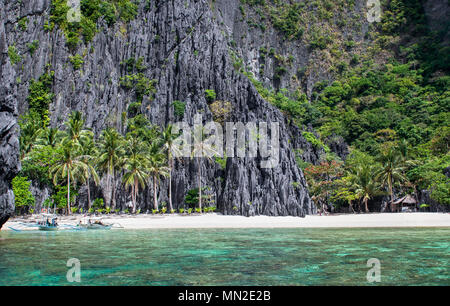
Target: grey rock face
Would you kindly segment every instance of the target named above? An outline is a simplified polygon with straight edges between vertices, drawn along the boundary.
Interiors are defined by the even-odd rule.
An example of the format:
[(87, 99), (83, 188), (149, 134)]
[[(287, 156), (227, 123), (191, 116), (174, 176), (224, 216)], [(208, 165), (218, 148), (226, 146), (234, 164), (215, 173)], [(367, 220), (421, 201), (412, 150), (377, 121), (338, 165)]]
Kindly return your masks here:
[[(331, 81), (336, 78), (329, 65), (317, 51), (311, 50), (308, 41), (302, 40), (292, 40), (286, 39), (283, 33), (259, 19), (264, 6), (252, 5), (248, 6), (242, 5), (241, 1), (216, 1), (215, 5), (219, 23), (223, 22), (225, 30), (229, 38), (237, 47), (236, 54), (243, 59), (243, 63), (247, 70), (255, 75), (266, 87), (278, 89), (285, 88), (293, 92), (300, 86), (311, 100), (314, 87), (317, 82), (326, 80)], [(353, 6), (345, 4), (342, 18), (349, 21), (357, 19), (362, 28), (355, 32), (349, 24), (341, 29), (344, 37), (350, 37), (356, 42), (364, 41), (364, 36), (368, 29), (369, 24), (365, 16), (367, 0), (356, 0)], [(283, 63), (270, 53), (271, 49), (277, 54), (287, 58), (291, 56), (289, 64)], [(288, 71), (275, 77), (276, 72), (281, 66)], [(244, 8), (246, 17), (241, 14), (240, 5)], [(266, 49), (266, 55), (261, 57), (261, 50)], [(292, 1), (280, 1), (280, 3), (295, 3)], [(307, 3), (311, 1), (294, 1)], [(263, 29), (256, 24), (264, 25)], [(310, 23), (308, 27), (314, 26)]]
[(43, 209), (48, 207), (44, 205), (45, 200), (49, 199), (50, 197), (50, 191), (48, 188), (44, 187), (42, 188), (38, 186), (35, 186), (31, 185), (30, 190), (32, 194), (35, 199), (35, 204), (34, 211), (39, 212)]
[[(262, 169), (258, 159), (229, 158), (225, 170), (215, 162), (201, 161), (203, 186), (209, 186), (217, 200), (218, 209), (226, 214), (258, 215), (287, 215), (300, 216), (315, 213), (315, 207), (309, 197), (304, 176), (296, 163), (295, 149), (301, 149), (306, 161), (315, 162), (320, 154), (301, 135), (300, 129), (291, 125), (278, 109), (262, 99), (250, 81), (234, 69), (230, 53), (232, 36), (237, 35), (241, 28), (233, 26), (234, 15), (238, 11), (239, 1), (226, 1), (212, 9), (209, 1), (152, 1), (149, 11), (144, 9), (145, 1), (140, 4), (138, 17), (127, 25), (118, 23), (109, 28), (103, 20), (98, 23), (99, 31), (91, 43), (80, 45), (75, 53), (82, 55), (84, 62), (80, 70), (75, 71), (68, 59), (72, 54), (65, 44), (65, 36), (57, 28), (51, 32), (44, 31), (43, 27), (50, 14), (50, 0), (23, 2), (5, 0), (5, 6), (8, 13), (5, 19), (7, 43), (15, 44), (23, 60), (7, 73), (11, 80), (20, 78), (20, 82), (15, 82), (11, 101), (18, 100), (19, 112), (26, 113), (28, 89), (31, 79), (37, 79), (45, 70), (46, 64), (50, 64), (55, 73), (53, 88), (56, 97), (50, 107), (52, 127), (61, 127), (71, 111), (78, 110), (85, 114), (87, 124), (98, 136), (102, 129), (112, 125), (123, 132), (126, 124), (123, 120), (123, 114), (131, 103), (136, 101), (135, 93), (120, 86), (120, 78), (129, 74), (121, 63), (130, 58), (143, 58), (146, 68), (143, 72), (147, 77), (157, 81), (157, 91), (152, 100), (145, 96), (140, 109), (153, 123), (162, 126), (180, 120), (174, 115), (173, 101), (178, 100), (187, 103), (183, 119), (191, 125), (195, 114), (201, 113), (205, 122), (213, 119), (213, 115), (205, 98), (205, 89), (213, 89), (217, 94), (217, 100), (229, 101), (233, 107), (229, 121), (240, 122), (278, 122), (280, 127), (280, 156), (278, 168)], [(197, 186), (198, 163), (186, 159), (176, 162), (172, 178), (174, 208), (183, 207), (185, 192)], [(116, 181), (117, 206), (124, 208), (131, 197), (121, 183), (121, 172)], [(138, 196), (138, 206), (143, 210), (151, 209), (154, 197), (152, 188), (147, 188)], [(159, 203), (168, 201), (168, 181), (163, 179), (158, 190)], [(25, 45), (35, 40), (39, 40), (39, 46), (32, 56)], [(28, 19), (28, 26), (25, 30), (18, 28), (18, 21), (25, 15)], [(91, 188), (91, 199), (102, 195), (103, 189)], [(78, 201), (79, 205), (86, 207), (86, 195), (82, 189)]]
[(434, 0), (427, 0), (429, 1), (424, 1), (423, 5), (426, 17), (427, 17), (427, 22), (431, 30), (436, 31), (443, 31), (444, 35), (443, 42), (446, 46), (450, 44), (450, 34), (448, 30), (450, 19), (450, 5), (448, 1)]
[[(15, 73), (10, 64), (8, 57), (8, 46), (6, 38), (6, 34), (4, 24), (0, 22), (0, 228), (14, 212), (14, 195), (11, 186), (11, 181), (20, 169), (19, 156), (19, 143), (18, 139), (16, 102), (12, 86)], [(3, 1), (0, 4), (0, 20), (5, 20), (5, 11)]]
[(450, 166), (446, 168), (445, 168), (443, 172), (445, 176), (446, 175), (449, 179), (450, 177)]
[(422, 204), (426, 204), (430, 205), (429, 210), (431, 212), (449, 212), (450, 210), (450, 209), (447, 205), (438, 203), (431, 198), (431, 191), (429, 190), (421, 190), (419, 193), (418, 201), (419, 199), (419, 205)]
[(325, 140), (326, 146), (327, 144), (330, 149), (333, 152), (343, 160), (345, 160), (349, 153), (349, 149), (348, 146), (342, 136), (332, 135)]

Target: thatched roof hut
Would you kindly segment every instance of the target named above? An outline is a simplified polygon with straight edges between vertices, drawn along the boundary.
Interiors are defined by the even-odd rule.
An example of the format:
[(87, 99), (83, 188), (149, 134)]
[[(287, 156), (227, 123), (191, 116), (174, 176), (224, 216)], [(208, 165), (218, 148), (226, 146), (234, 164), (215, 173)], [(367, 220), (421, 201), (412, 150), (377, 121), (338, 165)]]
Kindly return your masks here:
[(397, 210), (398, 211), (400, 207), (407, 206), (411, 206), (415, 207), (417, 203), (417, 202), (410, 194), (398, 199), (392, 203), (393, 205), (392, 209), (393, 211)]
[(393, 202), (393, 204), (397, 204), (395, 205), (402, 204), (417, 204), (417, 202), (412, 196), (408, 194), (409, 195), (403, 196), (405, 197), (400, 198)]

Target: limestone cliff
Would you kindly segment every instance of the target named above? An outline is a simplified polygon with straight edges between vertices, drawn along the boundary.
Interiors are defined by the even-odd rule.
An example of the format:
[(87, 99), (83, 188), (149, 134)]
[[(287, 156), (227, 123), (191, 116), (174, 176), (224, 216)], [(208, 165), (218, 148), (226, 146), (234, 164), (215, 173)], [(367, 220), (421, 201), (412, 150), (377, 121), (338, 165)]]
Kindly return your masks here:
[[(17, 101), (14, 95), (14, 88), (13, 86), (15, 73), (11, 66), (8, 56), (8, 47), (4, 23), (0, 23), (0, 228), (14, 212), (14, 194), (11, 188), (11, 181), (17, 173), (20, 167), (19, 158), (19, 147), (17, 123)], [(0, 20), (5, 20), (5, 11), (3, 1), (0, 4)]]
[[(191, 124), (195, 114), (201, 113), (205, 122), (213, 118), (204, 93), (207, 88), (215, 90), (218, 100), (229, 101), (233, 107), (230, 121), (245, 123), (251, 121), (276, 122), (280, 124), (280, 155), (279, 166), (273, 169), (262, 169), (258, 159), (229, 159), (224, 170), (217, 164), (204, 161), (202, 165), (205, 175), (203, 184), (211, 187), (217, 200), (219, 210), (227, 214), (242, 214), (248, 216), (257, 214), (302, 216), (316, 212), (308, 194), (305, 178), (296, 163), (294, 147), (302, 149), (307, 160), (316, 161), (319, 153), (302, 137), (300, 129), (290, 124), (279, 110), (264, 100), (247, 77), (235, 70), (230, 54), (232, 37), (240, 29), (231, 27), (239, 1), (223, 1), (215, 7), (208, 1), (158, 1), (139, 4), (138, 15), (128, 23), (118, 23), (109, 27), (104, 19), (98, 21), (99, 30), (91, 42), (80, 44), (74, 51), (67, 48), (65, 35), (57, 26), (51, 31), (43, 29), (51, 13), (51, 0), (17, 2), (6, 0), (2, 6), (1, 32), (2, 36), (2, 116), (8, 119), (2, 120), (2, 167), (7, 167), (2, 174), (2, 190), (4, 201), (11, 209), (12, 197), (8, 183), (17, 168), (17, 138), (15, 133), (15, 103), (20, 114), (26, 113), (29, 83), (43, 74), (48, 64), (55, 73), (52, 89), (55, 96), (50, 106), (51, 122), (52, 127), (60, 127), (72, 110), (80, 110), (86, 117), (87, 125), (97, 134), (109, 125), (123, 130), (123, 114), (135, 99), (134, 93), (120, 85), (120, 78), (128, 74), (122, 63), (131, 58), (143, 58), (145, 76), (156, 81), (156, 92), (153, 98), (144, 97), (141, 110), (153, 123), (161, 126), (180, 120), (174, 115), (173, 101), (178, 100), (186, 103), (184, 120)], [(196, 187), (197, 177), (196, 163), (188, 162), (177, 163), (173, 179), (174, 204), (176, 208), (182, 205), (187, 190)], [(117, 180), (117, 205), (124, 207), (131, 199)], [(149, 188), (143, 192), (138, 201), (142, 210), (149, 209), (153, 191)], [(8, 46), (14, 46), (22, 59), (11, 68), (7, 55)], [(68, 59), (78, 53), (83, 59), (80, 69), (75, 70)], [(160, 201), (167, 200), (167, 180), (163, 180), (159, 196)], [(38, 41), (38, 47), (29, 53), (29, 43)], [(82, 188), (78, 201), (86, 200)], [(26, 27), (20, 26), (20, 21), (26, 19)], [(101, 187), (95, 193), (102, 195)]]

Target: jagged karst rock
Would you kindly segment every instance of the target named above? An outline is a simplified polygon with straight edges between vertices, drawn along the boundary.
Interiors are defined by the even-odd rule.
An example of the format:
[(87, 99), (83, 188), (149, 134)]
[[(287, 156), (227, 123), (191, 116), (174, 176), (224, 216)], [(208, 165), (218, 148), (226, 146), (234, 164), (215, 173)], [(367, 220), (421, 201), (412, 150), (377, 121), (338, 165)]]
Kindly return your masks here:
[(418, 206), (422, 205), (420, 204), (425, 204), (429, 205), (429, 208), (427, 208), (428, 211), (433, 212), (443, 212), (445, 213), (450, 211), (449, 205), (441, 204), (437, 202), (431, 198), (431, 191), (429, 190), (422, 190), (419, 192), (418, 199), (419, 201)]
[(345, 160), (349, 153), (349, 149), (343, 137), (338, 135), (333, 134), (325, 139), (325, 143), (330, 149), (333, 152), (339, 157), (343, 160)]
[(445, 175), (450, 178), (450, 166), (446, 168), (445, 168), (443, 172), (444, 174)]
[[(34, 210), (36, 212), (41, 212), (42, 209), (47, 208), (48, 208), (47, 203), (44, 202), (48, 199), (50, 200), (51, 192), (47, 187), (43, 186), (37, 186), (31, 185), (30, 190), (32, 194), (35, 199), (35, 203)], [(49, 208), (53, 209), (53, 206)]]
[[(301, 129), (295, 126), (274, 106), (263, 100), (249, 79), (234, 68), (230, 55), (231, 41), (243, 31), (248, 31), (244, 22), (238, 21), (239, 1), (220, 1), (212, 8), (209, 1), (163, 1), (151, 2), (148, 10), (143, 9), (146, 3), (140, 3), (137, 17), (127, 24), (117, 23), (109, 28), (103, 19), (98, 22), (99, 31), (90, 43), (80, 45), (74, 53), (67, 48), (65, 35), (57, 27), (52, 31), (44, 31), (44, 24), (49, 18), (51, 1), (46, 0), (22, 2), (7, 0), (3, 2), (8, 13), (3, 19), (6, 45), (15, 45), (23, 60), (12, 69), (3, 67), (11, 83), (9, 103), (17, 102), (20, 115), (27, 111), (28, 88), (32, 79), (36, 79), (45, 72), (48, 63), (56, 73), (52, 87), (55, 96), (50, 108), (52, 127), (61, 127), (71, 111), (78, 110), (85, 114), (87, 126), (93, 129), (96, 136), (107, 126), (112, 126), (123, 132), (126, 124), (122, 119), (129, 105), (136, 101), (134, 92), (122, 87), (119, 79), (129, 73), (121, 63), (130, 58), (143, 58), (146, 68), (143, 72), (148, 78), (156, 80), (156, 92), (153, 97), (144, 97), (140, 110), (154, 123), (161, 126), (178, 121), (171, 103), (176, 100), (186, 102), (184, 120), (192, 125), (195, 114), (202, 113), (204, 122), (212, 120), (213, 115), (205, 98), (205, 89), (213, 89), (217, 94), (217, 99), (230, 102), (232, 106), (231, 122), (278, 122), (280, 127), (280, 156), (278, 168), (262, 169), (258, 158), (229, 158), (224, 170), (217, 163), (201, 160), (202, 184), (212, 188), (219, 210), (227, 214), (239, 214), (250, 216), (259, 214), (304, 216), (315, 212), (315, 207), (309, 197), (304, 176), (296, 161), (297, 148), (306, 162), (317, 162), (323, 151), (315, 148), (303, 138)], [(182, 207), (187, 190), (197, 187), (198, 162), (185, 159), (176, 162), (172, 177), (174, 208)], [(296, 51), (296, 62), (292, 69), (306, 61), (307, 48), (285, 43), (275, 30), (268, 35), (270, 42), (282, 49), (290, 48)], [(115, 183), (117, 207), (125, 208), (131, 197), (120, 182), (122, 173), (118, 173)], [(147, 188), (138, 195), (138, 206), (143, 211), (151, 209), (153, 204), (153, 188)], [(240, 43), (237, 47), (239, 53), (249, 55), (254, 54), (258, 47), (253, 38), (248, 44)], [(168, 202), (168, 180), (163, 178), (158, 190), (158, 202)], [(327, 71), (319, 71), (305, 82), (307, 91), (311, 93), (313, 81), (327, 75)], [(76, 53), (83, 56), (83, 62), (79, 70), (75, 70), (68, 58)], [(101, 188), (91, 185), (91, 200), (105, 195), (104, 183)], [(81, 188), (77, 204), (86, 208), (86, 188)], [(28, 50), (27, 43), (38, 40), (39, 45), (32, 55)], [(18, 21), (24, 16), (28, 17), (27, 29), (18, 28)], [(279, 86), (285, 86), (286, 80), (281, 79)]]
[(424, 6), (425, 15), (427, 18), (427, 22), (431, 30), (436, 31), (442, 31), (445, 35), (443, 41), (444, 44), (449, 45), (450, 43), (450, 33), (448, 29), (450, 17), (450, 5), (447, 1), (433, 0), (424, 1)]
[[(13, 85), (15, 73), (11, 66), (8, 56), (8, 47), (4, 23), (0, 23), (0, 228), (14, 212), (14, 194), (11, 188), (11, 181), (20, 169), (19, 154), (19, 147), (17, 123), (17, 113), (16, 100), (14, 97), (14, 90)], [(6, 13), (3, 1), (0, 4), (0, 20), (5, 20)]]

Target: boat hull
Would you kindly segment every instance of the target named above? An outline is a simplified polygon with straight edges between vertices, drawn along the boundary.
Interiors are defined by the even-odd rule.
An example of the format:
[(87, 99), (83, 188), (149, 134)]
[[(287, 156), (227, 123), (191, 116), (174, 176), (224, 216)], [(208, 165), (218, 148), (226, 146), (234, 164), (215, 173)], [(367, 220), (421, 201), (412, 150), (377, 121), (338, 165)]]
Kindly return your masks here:
[(93, 230), (107, 230), (111, 229), (112, 226), (110, 225), (102, 225), (92, 224), (90, 225), (80, 225), (78, 226), (84, 229)]
[(40, 225), (39, 230), (44, 231), (57, 231), (58, 229), (58, 227), (48, 226), (41, 226)]

